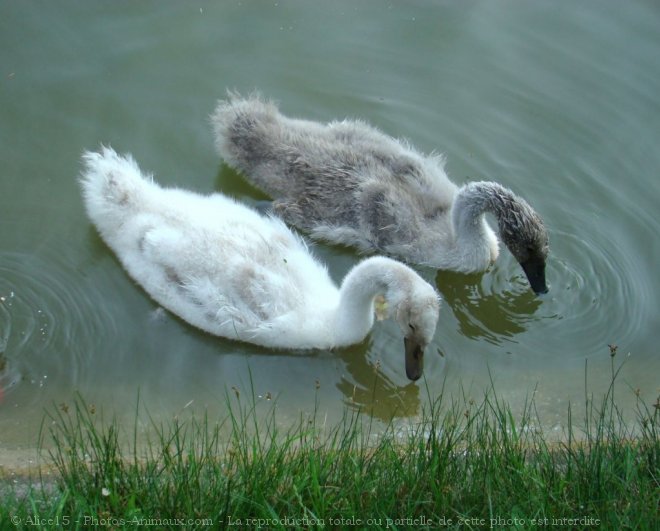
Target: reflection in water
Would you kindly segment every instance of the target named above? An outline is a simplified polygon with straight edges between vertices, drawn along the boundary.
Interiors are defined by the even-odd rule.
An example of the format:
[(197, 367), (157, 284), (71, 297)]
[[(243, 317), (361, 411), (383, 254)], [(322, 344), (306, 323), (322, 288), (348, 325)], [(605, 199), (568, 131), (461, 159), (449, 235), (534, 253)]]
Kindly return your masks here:
[(270, 202), (271, 198), (267, 195), (256, 188), (253, 187), (235, 171), (225, 164), (220, 163), (214, 188), (217, 192), (237, 199), (249, 206), (255, 208), (263, 202)]
[(444, 307), (451, 308), (459, 324), (459, 330), (464, 336), (474, 339), (483, 339), (493, 344), (500, 344), (505, 340), (514, 341), (515, 336), (525, 331), (529, 323), (537, 319), (534, 314), (542, 304), (542, 299), (534, 294), (526, 285), (523, 289), (495, 291), (486, 283), (496, 281), (500, 277), (492, 271), (482, 274), (465, 274), (443, 271), (439, 271), (436, 278), (436, 285), (445, 303)]
[[(257, 189), (252, 187), (236, 172), (225, 164), (220, 164), (215, 186), (214, 190), (218, 193), (234, 198), (243, 204), (257, 211), (262, 215), (268, 215), (272, 214), (272, 200), (266, 195)], [(246, 190), (249, 190), (250, 194), (246, 194)]]
[[(373, 346), (369, 340), (368, 345), (364, 343), (342, 350), (340, 355), (352, 380), (343, 375), (336, 386), (344, 396), (344, 403), (352, 409), (358, 409), (368, 415), (387, 423), (393, 418), (414, 416), (419, 412), (420, 400), (419, 396), (420, 388), (416, 383), (409, 382), (402, 386), (397, 385), (390, 380), (383, 369), (381, 359), (372, 363), (368, 354), (374, 351)], [(399, 358), (400, 368), (403, 372), (403, 341), (391, 348), (389, 355), (399, 347), (401, 351)]]

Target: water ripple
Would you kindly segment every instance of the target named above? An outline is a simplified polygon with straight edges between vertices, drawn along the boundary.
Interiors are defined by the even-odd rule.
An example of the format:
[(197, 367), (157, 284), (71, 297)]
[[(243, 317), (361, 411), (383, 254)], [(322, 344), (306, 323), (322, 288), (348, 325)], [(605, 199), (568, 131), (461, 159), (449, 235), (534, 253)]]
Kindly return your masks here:
[(529, 323), (538, 319), (536, 312), (543, 302), (531, 291), (522, 271), (512, 258), (505, 256), (489, 271), (483, 274), (466, 275), (448, 272), (439, 272), (436, 283), (444, 299), (458, 321), (459, 330), (464, 336), (474, 339), (482, 339), (492, 344), (500, 344), (504, 342), (517, 342), (517, 336), (527, 329)]
[(560, 254), (549, 261), (547, 274), (551, 288), (549, 296), (545, 298), (537, 316), (543, 323), (538, 334), (531, 338), (531, 345), (538, 348), (563, 350), (569, 345), (573, 356), (584, 357), (611, 342), (632, 342), (641, 325), (650, 313), (652, 304), (650, 280), (635, 261), (634, 256), (616, 248), (611, 241), (600, 241), (600, 234), (592, 235), (591, 241), (574, 233), (557, 233), (556, 240), (561, 241)]
[(634, 252), (626, 252), (625, 243), (615, 242), (604, 233), (590, 233), (588, 237), (569, 232), (556, 230), (552, 234), (553, 249), (548, 261), (546, 274), (550, 289), (547, 295), (538, 297), (532, 293), (522, 272), (511, 256), (505, 251), (491, 270), (481, 275), (463, 275), (446, 272), (439, 272), (436, 282), (444, 300), (456, 317), (460, 334), (473, 339), (481, 339), (497, 346), (507, 342), (522, 343), (538, 353), (570, 349), (568, 356), (585, 356), (611, 342), (627, 343), (633, 340), (654, 308), (652, 279), (643, 262), (636, 259)]
[(83, 278), (71, 263), (67, 263), (66, 252), (62, 250), (57, 257), (45, 262), (43, 258), (16, 252), (4, 252), (0, 254), (0, 352), (4, 361), (0, 376), (0, 384), (5, 399), (23, 386), (32, 394), (28, 402), (36, 403), (49, 382), (57, 382), (58, 386), (75, 388), (81, 380), (95, 350), (116, 333), (116, 324), (111, 316), (105, 313), (94, 300), (95, 288), (87, 279)]
[(562, 247), (567, 248), (566, 256), (572, 256), (573, 262), (559, 258), (550, 261), (548, 274), (553, 284), (552, 296), (544, 303), (540, 318), (552, 318), (552, 324), (545, 326), (547, 336), (540, 344), (546, 344), (560, 341), (583, 354), (591, 352), (596, 345), (601, 346), (608, 342), (628, 343), (632, 341), (646, 317), (652, 313), (653, 301), (650, 296), (653, 292), (647, 275), (641, 271), (632, 254), (624, 252), (625, 244), (614, 245), (611, 240), (601, 242), (598, 234), (590, 241), (575, 234), (562, 233)]

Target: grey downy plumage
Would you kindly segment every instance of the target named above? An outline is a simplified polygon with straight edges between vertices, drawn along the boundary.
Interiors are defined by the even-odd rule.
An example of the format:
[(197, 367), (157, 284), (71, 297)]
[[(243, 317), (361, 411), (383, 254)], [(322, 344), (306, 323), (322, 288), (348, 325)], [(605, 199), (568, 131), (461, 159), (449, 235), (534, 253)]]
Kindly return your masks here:
[(459, 187), (448, 179), (441, 156), (422, 154), (405, 142), (390, 137), (364, 122), (357, 120), (335, 121), (325, 124), (283, 116), (273, 103), (253, 94), (246, 98), (230, 93), (227, 99), (219, 102), (211, 118), (218, 152), (227, 164), (243, 174), (248, 181), (274, 198), (273, 210), (286, 222), (307, 232), (314, 238), (355, 247), (365, 253), (377, 252), (401, 258), (410, 263), (463, 272), (484, 271), (499, 255), (497, 238), (484, 217), (488, 211), (496, 218), (501, 239), (522, 267), (535, 293), (546, 293), (545, 266), (548, 250), (548, 235), (541, 218), (526, 201), (496, 182), (471, 182)]

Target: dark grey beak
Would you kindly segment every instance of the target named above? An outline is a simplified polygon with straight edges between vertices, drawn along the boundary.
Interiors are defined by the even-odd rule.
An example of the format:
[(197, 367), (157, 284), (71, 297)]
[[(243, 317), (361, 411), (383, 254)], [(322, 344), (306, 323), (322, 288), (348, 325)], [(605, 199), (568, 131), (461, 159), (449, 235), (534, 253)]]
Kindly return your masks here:
[(544, 294), (548, 292), (545, 275), (545, 260), (535, 257), (520, 263), (520, 264), (529, 282), (532, 289), (537, 295)]
[(424, 349), (414, 338), (404, 337), (405, 355), (405, 368), (407, 377), (411, 380), (414, 381), (418, 380), (422, 375), (423, 371), (423, 363)]

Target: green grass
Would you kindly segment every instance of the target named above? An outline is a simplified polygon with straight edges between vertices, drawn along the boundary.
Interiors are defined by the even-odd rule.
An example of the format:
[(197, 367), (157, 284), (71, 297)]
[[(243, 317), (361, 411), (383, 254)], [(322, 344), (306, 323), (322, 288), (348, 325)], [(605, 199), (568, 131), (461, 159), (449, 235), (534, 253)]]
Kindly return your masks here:
[[(540, 431), (531, 428), (537, 419), (532, 399), (517, 418), (492, 390), (480, 402), (439, 396), (410, 431), (403, 433), (392, 427), (374, 438), (368, 416), (347, 409), (342, 422), (332, 428), (321, 426), (314, 412), (286, 430), (279, 426), (274, 405), (267, 415), (257, 415), (254, 397), (227, 396), (231, 413), (219, 424), (203, 416), (152, 426), (154, 434), (146, 444), (139, 444), (136, 423), (127, 443), (117, 422), (102, 422), (101, 415), (79, 398), (67, 412), (58, 407), (49, 412), (44, 433), (54, 444), (45, 461), (55, 468), (54, 480), (41, 479), (41, 487), (7, 494), (0, 510), (1, 529), (80, 529), (92, 527), (123, 528), (191, 528), (338, 529), (383, 528), (528, 529), (532, 528), (579, 529), (660, 529), (660, 414), (657, 406), (637, 401), (637, 419), (627, 424), (615, 402), (613, 385), (599, 401), (587, 395), (579, 423), (573, 410), (568, 410), (570, 425), (564, 442), (549, 442)], [(618, 373), (612, 366), (612, 385)]]

